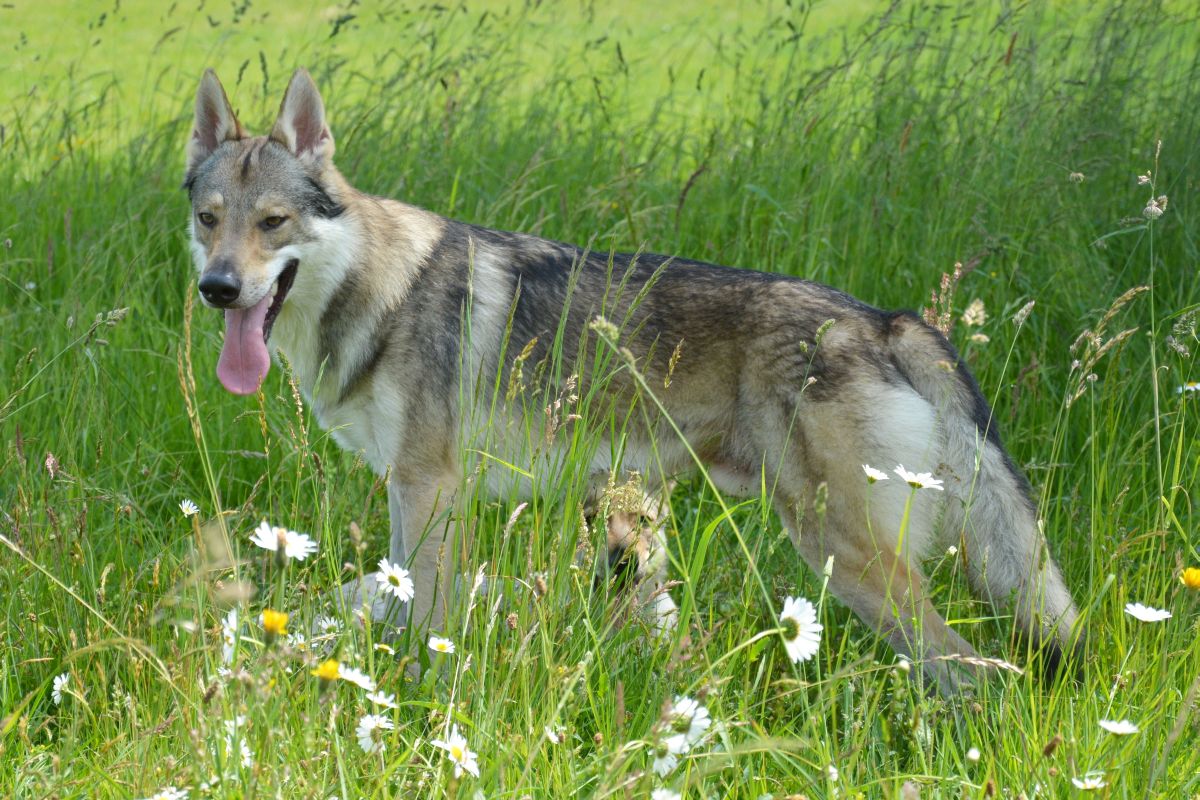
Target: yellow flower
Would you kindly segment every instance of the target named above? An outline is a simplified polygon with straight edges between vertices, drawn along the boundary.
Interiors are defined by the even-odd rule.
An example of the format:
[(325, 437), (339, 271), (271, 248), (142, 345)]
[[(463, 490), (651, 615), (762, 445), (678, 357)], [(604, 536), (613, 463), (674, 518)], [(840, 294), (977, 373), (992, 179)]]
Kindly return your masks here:
[(1183, 570), (1181, 577), (1181, 582), (1188, 588), (1195, 590), (1200, 590), (1200, 567), (1190, 567)]
[(262, 625), (269, 638), (287, 634), (286, 625), (288, 621), (288, 614), (268, 608), (263, 611), (262, 616)]
[(339, 677), (340, 666), (338, 660), (330, 658), (323, 662), (314, 670), (310, 673), (319, 678), (324, 682), (330, 682), (335, 680)]

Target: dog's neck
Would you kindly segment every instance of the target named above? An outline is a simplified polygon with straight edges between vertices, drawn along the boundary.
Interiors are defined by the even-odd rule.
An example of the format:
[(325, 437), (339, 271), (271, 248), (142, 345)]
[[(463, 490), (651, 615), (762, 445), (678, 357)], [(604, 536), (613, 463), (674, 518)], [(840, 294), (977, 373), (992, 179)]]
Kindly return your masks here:
[[(270, 345), (290, 363), (304, 396), (316, 406), (329, 406), (342, 396), (349, 376), (374, 330), (367, 320), (377, 321), (382, 315), (403, 303), (415, 278), (440, 236), (445, 221), (429, 212), (394, 201), (359, 193), (338, 174), (330, 180), (332, 193), (346, 210), (336, 218), (313, 220), (315, 239), (305, 246), (294, 285), (272, 331)], [(347, 320), (356, 320), (362, 324), (352, 325)]]

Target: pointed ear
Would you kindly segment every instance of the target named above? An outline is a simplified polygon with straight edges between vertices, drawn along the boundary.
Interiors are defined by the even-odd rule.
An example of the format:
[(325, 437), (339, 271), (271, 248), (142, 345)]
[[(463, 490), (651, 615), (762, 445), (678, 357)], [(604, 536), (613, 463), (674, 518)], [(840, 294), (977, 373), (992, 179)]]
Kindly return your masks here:
[(244, 138), (247, 134), (238, 121), (221, 84), (213, 70), (208, 68), (202, 77), (196, 98), (194, 128), (187, 150), (188, 162), (188, 173), (192, 172), (224, 142)]
[(316, 86), (308, 72), (302, 68), (295, 71), (290, 81), (270, 138), (282, 144), (301, 160), (325, 167), (330, 161), (334, 151), (334, 141), (326, 122), (323, 102)]

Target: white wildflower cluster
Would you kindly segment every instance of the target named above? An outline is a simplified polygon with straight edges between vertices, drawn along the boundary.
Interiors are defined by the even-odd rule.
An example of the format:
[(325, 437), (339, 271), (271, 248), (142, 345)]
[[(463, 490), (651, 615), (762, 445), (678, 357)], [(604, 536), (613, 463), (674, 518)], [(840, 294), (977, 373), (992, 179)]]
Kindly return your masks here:
[[(931, 472), (912, 472), (906, 469), (901, 465), (897, 465), (893, 471), (899, 477), (914, 489), (930, 489), (944, 491), (943, 480), (934, 478)], [(872, 484), (890, 479), (887, 473), (870, 465), (864, 464), (861, 466), (866, 476), (868, 483)]]
[(696, 700), (686, 696), (676, 696), (673, 704), (665, 716), (654, 752), (652, 768), (659, 777), (665, 777), (678, 766), (679, 757), (688, 753), (696, 745), (702, 741), (712, 721), (708, 709)]

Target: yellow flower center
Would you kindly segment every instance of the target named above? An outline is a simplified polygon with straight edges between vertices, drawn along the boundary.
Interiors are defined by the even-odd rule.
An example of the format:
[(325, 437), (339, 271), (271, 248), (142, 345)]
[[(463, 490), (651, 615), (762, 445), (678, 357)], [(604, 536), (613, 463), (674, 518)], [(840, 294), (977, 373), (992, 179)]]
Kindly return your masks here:
[(464, 751), (462, 747), (452, 744), (450, 748), (450, 754), (452, 759), (456, 761), (461, 761), (464, 755)]
[(394, 586), (399, 587), (401, 582), (400, 578), (397, 574), (393, 573), (388, 575), (388, 581)]

